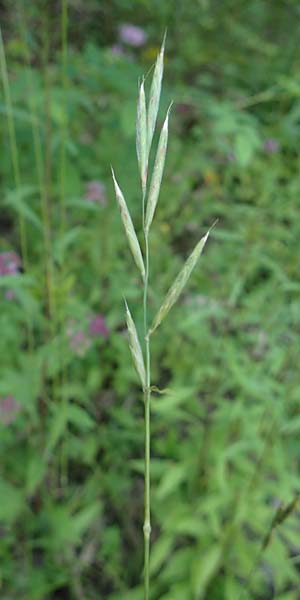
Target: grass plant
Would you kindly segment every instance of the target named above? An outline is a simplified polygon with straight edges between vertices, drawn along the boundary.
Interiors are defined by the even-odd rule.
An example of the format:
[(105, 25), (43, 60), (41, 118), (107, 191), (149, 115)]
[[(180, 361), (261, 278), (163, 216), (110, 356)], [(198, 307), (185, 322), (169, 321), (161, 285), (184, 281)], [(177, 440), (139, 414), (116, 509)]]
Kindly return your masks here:
[(150, 326), (148, 311), (149, 269), (150, 259), (149, 236), (159, 197), (168, 143), (169, 117), (171, 105), (169, 107), (160, 134), (152, 173), (150, 178), (148, 168), (152, 143), (157, 121), (160, 101), (163, 74), (165, 38), (156, 61), (147, 105), (145, 92), (144, 79), (140, 84), (138, 97), (136, 127), (136, 150), (141, 183), (143, 236), (144, 236), (144, 253), (142, 251), (130, 214), (125, 198), (112, 171), (115, 192), (127, 238), (133, 257), (140, 274), (143, 286), (144, 351), (142, 348), (135, 323), (125, 299), (126, 317), (129, 339), (129, 343), (133, 361), (143, 390), (145, 443), (144, 454), (144, 521), (143, 525), (144, 543), (144, 599), (149, 600), (150, 588), (149, 575), (150, 563), (151, 513), (150, 478), (151, 450), (151, 391), (156, 388), (151, 387), (151, 356), (150, 339), (177, 300), (185, 286), (203, 250), (209, 235), (210, 229), (199, 241), (185, 263), (166, 295)]

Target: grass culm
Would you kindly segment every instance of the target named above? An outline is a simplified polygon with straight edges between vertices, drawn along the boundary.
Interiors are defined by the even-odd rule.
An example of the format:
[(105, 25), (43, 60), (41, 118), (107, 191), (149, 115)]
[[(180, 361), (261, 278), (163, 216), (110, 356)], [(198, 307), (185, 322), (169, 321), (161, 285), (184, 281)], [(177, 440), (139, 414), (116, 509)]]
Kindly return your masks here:
[(146, 97), (144, 79), (140, 82), (137, 108), (136, 131), (136, 147), (141, 186), (143, 235), (144, 239), (144, 247), (142, 252), (125, 198), (117, 182), (114, 172), (112, 172), (116, 196), (127, 238), (133, 257), (140, 274), (143, 286), (143, 305), (144, 339), (141, 345), (135, 323), (125, 299), (125, 306), (130, 348), (134, 365), (138, 374), (143, 391), (144, 411), (145, 416), (144, 425), (145, 458), (144, 463), (144, 522), (143, 526), (144, 542), (144, 599), (148, 600), (150, 592), (149, 572), (150, 552), (151, 521), (150, 474), (150, 427), (151, 387), (151, 337), (169, 311), (175, 303), (187, 282), (201, 254), (207, 240), (210, 231), (200, 240), (185, 263), (165, 297), (151, 324), (148, 315), (148, 298), (150, 254), (149, 235), (159, 196), (165, 161), (168, 141), (168, 130), (170, 107), (167, 112), (160, 134), (151, 177), (148, 171), (149, 159), (153, 138), (156, 127), (160, 100), (163, 72), (165, 39), (164, 40), (154, 68), (148, 103)]

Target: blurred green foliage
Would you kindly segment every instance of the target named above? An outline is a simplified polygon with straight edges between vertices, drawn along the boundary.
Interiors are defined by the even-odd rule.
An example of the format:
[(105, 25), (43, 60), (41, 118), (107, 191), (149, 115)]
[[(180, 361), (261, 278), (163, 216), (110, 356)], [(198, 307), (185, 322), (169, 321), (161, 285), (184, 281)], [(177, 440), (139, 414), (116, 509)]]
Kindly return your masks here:
[[(299, 556), (300, 548), (299, 510), (293, 502), (299, 493), (300, 386), (298, 365), (300, 324), (299, 235), (300, 185), (299, 158), (300, 88), (299, 63), (299, 3), (293, 0), (274, 3), (263, 0), (186, 1), (130, 0), (69, 0), (67, 64), (62, 63), (61, 43), (62, 9), (61, 2), (6, 2), (0, 5), (13, 108), (11, 114), (4, 93), (0, 96), (1, 176), (0, 348), (1, 362), (0, 393), (0, 591), (2, 600), (141, 599), (143, 484), (143, 409), (126, 339), (122, 293), (126, 293), (139, 324), (141, 320), (141, 288), (125, 243), (111, 184), (110, 164), (117, 168), (117, 175), (139, 229), (141, 211), (135, 153), (135, 114), (138, 77), (150, 70), (166, 26), (168, 30), (162, 112), (174, 98), (166, 172), (151, 239), (151, 280), (158, 283), (151, 291), (153, 315), (188, 252), (217, 216), (219, 222), (185, 294), (153, 340), (153, 382), (168, 393), (152, 398), (153, 436), (152, 490), (153, 512), (152, 600), (298, 600), (300, 596)], [(141, 27), (149, 37), (138, 49), (119, 41), (119, 27), (126, 22)], [(9, 251), (21, 255), (19, 221), (24, 222), (29, 260), (11, 272), (3, 265)], [(15, 125), (21, 182), (16, 186), (8, 124), (11, 115)], [(277, 511), (292, 504), (280, 525), (276, 521)]]

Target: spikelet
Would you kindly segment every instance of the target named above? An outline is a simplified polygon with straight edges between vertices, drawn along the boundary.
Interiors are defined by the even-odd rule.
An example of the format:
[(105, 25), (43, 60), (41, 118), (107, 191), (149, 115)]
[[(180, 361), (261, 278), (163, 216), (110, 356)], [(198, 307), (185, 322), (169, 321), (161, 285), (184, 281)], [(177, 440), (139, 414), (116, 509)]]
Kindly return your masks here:
[(146, 375), (144, 362), (143, 355), (139, 341), (137, 332), (136, 327), (127, 304), (125, 299), (126, 317), (127, 325), (129, 336), (129, 344), (132, 356), (133, 362), (140, 379), (143, 389), (147, 388), (146, 387)]
[(168, 109), (167, 113), (161, 132), (156, 155), (149, 192), (147, 201), (145, 225), (146, 232), (148, 233), (153, 219), (159, 195), (161, 183), (164, 167), (167, 147), (168, 139), (168, 128), (169, 114), (172, 104), (171, 104)]
[(150, 92), (148, 111), (147, 128), (147, 135), (148, 155), (150, 152), (151, 146), (156, 123), (160, 99), (163, 71), (163, 70), (165, 39), (166, 35), (164, 37), (160, 52), (157, 58), (154, 70)]
[(116, 197), (120, 210), (121, 216), (123, 223), (125, 231), (132, 254), (136, 264), (142, 276), (143, 280), (145, 279), (145, 270), (144, 263), (140, 247), (135, 231), (132, 221), (125, 199), (117, 182), (115, 178), (114, 172), (112, 168), (112, 174), (115, 190)]
[(202, 239), (198, 243), (186, 261), (184, 265), (168, 292), (158, 312), (155, 317), (149, 332), (150, 336), (160, 324), (177, 300), (188, 280), (204, 248), (210, 232), (210, 229)]
[(144, 195), (146, 191), (147, 178), (148, 160), (147, 135), (147, 124), (146, 103), (144, 85), (144, 81), (141, 82), (139, 93), (137, 110), (136, 131), (136, 148), (143, 193)]

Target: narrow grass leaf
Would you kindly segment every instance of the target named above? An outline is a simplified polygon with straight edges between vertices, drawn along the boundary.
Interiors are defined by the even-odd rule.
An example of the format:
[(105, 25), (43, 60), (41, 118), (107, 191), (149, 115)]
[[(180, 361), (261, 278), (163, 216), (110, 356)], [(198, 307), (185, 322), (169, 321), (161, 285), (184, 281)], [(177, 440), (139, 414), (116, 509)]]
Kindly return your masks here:
[(158, 571), (168, 558), (171, 552), (174, 545), (174, 541), (173, 536), (167, 535), (162, 535), (156, 542), (152, 550), (151, 555), (151, 561), (150, 568), (151, 574), (157, 573)]
[(146, 189), (147, 177), (148, 160), (147, 137), (147, 124), (146, 103), (144, 85), (143, 80), (140, 86), (137, 110), (136, 135), (136, 147), (139, 167), (142, 186), (143, 193), (145, 194)]
[(199, 241), (191, 254), (186, 261), (183, 267), (169, 290), (163, 303), (155, 317), (149, 332), (150, 336), (160, 324), (177, 300), (186, 284), (204, 248), (210, 232), (210, 229), (203, 238)]
[(149, 231), (154, 215), (159, 195), (164, 166), (168, 140), (168, 124), (171, 105), (170, 104), (161, 132), (156, 156), (154, 166), (147, 202), (145, 225), (146, 232), (150, 232)]
[(135, 231), (132, 221), (125, 199), (115, 178), (114, 172), (112, 168), (112, 174), (115, 190), (116, 197), (120, 210), (121, 216), (130, 248), (132, 252), (133, 257), (138, 268), (144, 281), (145, 275), (145, 270), (144, 263), (140, 247)]
[(139, 341), (137, 332), (135, 324), (133, 320), (126, 301), (125, 299), (126, 319), (129, 336), (129, 344), (133, 360), (134, 365), (139, 376), (143, 389), (146, 387), (146, 375), (143, 355)]
[(164, 51), (165, 43), (165, 36), (164, 38), (161, 49), (156, 61), (150, 92), (148, 111), (147, 129), (148, 133), (147, 137), (148, 149), (148, 155), (150, 152), (151, 146), (156, 123), (160, 99), (162, 81), (163, 73)]
[(216, 544), (207, 549), (205, 555), (200, 557), (196, 556), (192, 564), (191, 572), (192, 586), (194, 594), (194, 598), (201, 599), (206, 595), (207, 587), (219, 568), (222, 556), (222, 549), (221, 545), (216, 545)]

